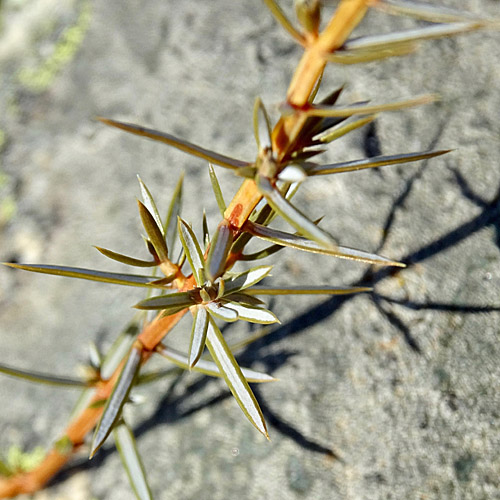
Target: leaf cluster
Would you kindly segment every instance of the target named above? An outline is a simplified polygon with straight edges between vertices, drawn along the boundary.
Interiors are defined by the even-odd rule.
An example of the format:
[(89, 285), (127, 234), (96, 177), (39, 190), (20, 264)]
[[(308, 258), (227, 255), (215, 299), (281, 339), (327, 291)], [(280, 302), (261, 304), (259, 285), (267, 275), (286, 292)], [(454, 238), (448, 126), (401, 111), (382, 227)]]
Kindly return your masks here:
[[(293, 82), (286, 101), (279, 106), (280, 120), (273, 125), (263, 102), (257, 97), (252, 120), (257, 152), (253, 161), (243, 161), (210, 150), (164, 132), (107, 118), (99, 118), (103, 123), (136, 135), (164, 143), (208, 162), (210, 182), (222, 219), (211, 234), (204, 213), (201, 222), (203, 233), (199, 238), (191, 224), (182, 218), (183, 175), (176, 184), (165, 217), (161, 216), (153, 196), (144, 182), (139, 178), (141, 197), (137, 202), (147, 257), (134, 257), (96, 246), (105, 257), (129, 266), (148, 270), (149, 274), (123, 273), (45, 264), (5, 264), (11, 267), (34, 272), (120, 285), (147, 288), (147, 296), (133, 307), (139, 311), (105, 356), (92, 346), (85, 377), (79, 379), (49, 375), (0, 365), (0, 372), (33, 381), (85, 389), (73, 415), (92, 409), (101, 411), (90, 448), (91, 458), (112, 433), (136, 496), (141, 499), (151, 499), (151, 493), (131, 429), (125, 421), (124, 406), (132, 400), (134, 386), (173, 375), (179, 370), (190, 370), (223, 379), (247, 419), (265, 436), (269, 438), (264, 416), (249, 384), (275, 381), (271, 375), (240, 366), (235, 357), (236, 346), (229, 345), (221, 330), (221, 324), (241, 321), (266, 325), (280, 321), (262, 299), (271, 295), (350, 294), (370, 291), (370, 287), (353, 287), (306, 285), (275, 286), (268, 283), (273, 267), (259, 262), (287, 248), (382, 266), (405, 266), (394, 260), (365, 251), (340, 245), (330, 233), (295, 204), (293, 198), (302, 183), (311, 177), (344, 173), (425, 160), (445, 154), (448, 150), (399, 153), (336, 163), (321, 163), (318, 159), (329, 144), (374, 121), (378, 113), (399, 110), (432, 102), (436, 96), (426, 95), (390, 103), (356, 102), (342, 105), (343, 88), (337, 88), (321, 99), (317, 99), (322, 81), (322, 67), (328, 63), (348, 64), (369, 62), (410, 53), (423, 41), (494, 26), (494, 22), (436, 6), (397, 0), (358, 1), (360, 18), (369, 4), (390, 14), (413, 16), (433, 23), (416, 29), (395, 33), (347, 39), (358, 20), (346, 21), (346, 39), (321, 52), (318, 48), (333, 30), (336, 17), (321, 31), (321, 5), (319, 1), (301, 0), (295, 2), (299, 27), (289, 20), (274, 0), (264, 0), (273, 15), (307, 54), (315, 49), (322, 63), (311, 90), (304, 90), (305, 100), (298, 97), (298, 84)], [(181, 317), (188, 314), (193, 318), (185, 353), (166, 345), (165, 337)], [(214, 166), (223, 167), (245, 181), (229, 205), (225, 202)], [(144, 366), (151, 356), (162, 357), (174, 366), (155, 372), (144, 372)], [(63, 435), (59, 452), (70, 453), (78, 443)], [(250, 253), (247, 246), (254, 237), (269, 244), (262, 250)], [(281, 217), (291, 227), (288, 232), (272, 228), (275, 217)], [(339, 16), (350, 6), (343, 0), (338, 8)], [(0, 464), (5, 475), (13, 474), (11, 466)], [(163, 325), (168, 325), (153, 337), (151, 332)], [(249, 268), (238, 267), (240, 262), (251, 263)], [(102, 387), (111, 388), (100, 397)], [(245, 342), (259, 339), (258, 333)]]

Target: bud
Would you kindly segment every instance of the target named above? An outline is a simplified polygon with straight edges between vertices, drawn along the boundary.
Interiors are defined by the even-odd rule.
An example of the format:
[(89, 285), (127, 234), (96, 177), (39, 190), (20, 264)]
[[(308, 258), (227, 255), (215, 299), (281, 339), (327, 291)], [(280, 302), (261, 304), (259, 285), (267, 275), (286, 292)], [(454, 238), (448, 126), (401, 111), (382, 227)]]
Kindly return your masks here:
[(307, 176), (303, 168), (298, 165), (291, 164), (285, 167), (278, 175), (278, 179), (282, 181), (292, 183), (297, 182), (301, 182), (306, 179)]
[(307, 33), (318, 34), (321, 14), (321, 9), (320, 0), (295, 0), (295, 7), (297, 18), (304, 29)]

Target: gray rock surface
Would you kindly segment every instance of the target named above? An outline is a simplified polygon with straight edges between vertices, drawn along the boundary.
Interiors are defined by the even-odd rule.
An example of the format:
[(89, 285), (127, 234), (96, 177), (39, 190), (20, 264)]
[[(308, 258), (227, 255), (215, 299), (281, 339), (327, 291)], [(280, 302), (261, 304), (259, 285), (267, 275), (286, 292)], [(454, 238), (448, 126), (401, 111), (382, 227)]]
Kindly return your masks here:
[[(499, 33), (480, 33), (424, 45), (416, 55), (379, 64), (329, 69), (324, 81), (326, 90), (347, 82), (344, 100), (371, 99), (378, 102), (435, 91), (443, 97), (437, 104), (405, 112), (381, 115), (375, 127), (381, 150), (386, 154), (434, 148), (454, 148), (453, 153), (430, 162), (308, 181), (298, 197), (300, 206), (323, 222), (342, 244), (406, 260), (412, 264), (396, 274), (369, 272), (366, 266), (285, 250), (273, 273), (273, 282), (349, 284), (371, 279), (376, 292), (340, 301), (308, 298), (277, 299), (273, 306), (283, 325), (245, 354), (240, 362), (272, 373), (281, 380), (257, 389), (270, 430), (269, 444), (247, 423), (221, 382), (186, 374), (174, 387), (169, 379), (140, 390), (147, 402), (128, 410), (156, 499), (427, 499), (500, 499), (499, 326), (500, 72)], [(204, 206), (214, 229), (218, 214), (205, 163), (156, 144), (106, 128), (92, 119), (97, 115), (128, 120), (164, 130), (235, 157), (251, 160), (256, 153), (250, 124), (253, 99), (259, 94), (268, 105), (281, 101), (301, 51), (277, 25), (259, 0), (195, 2), (114, 2), (35, 0), (28, 2), (9, 0), (2, 3), (0, 42), (0, 197), (0, 259), (119, 270), (91, 248), (92, 243), (136, 256), (144, 252), (134, 197), (139, 196), (136, 173), (148, 184), (161, 207), (165, 207), (181, 169), (186, 171), (184, 216), (197, 224)], [(76, 366), (85, 362), (89, 340), (106, 348), (130, 317), (130, 306), (142, 297), (141, 291), (0, 269), (0, 362), (62, 374), (76, 374)], [(29, 384), (2, 376), (0, 386), (0, 450), (18, 444), (25, 449), (50, 445), (62, 430), (78, 394)], [(71, 470), (34, 498), (122, 500), (134, 498), (111, 442), (89, 465), (84, 454), (75, 458)], [(333, 145), (328, 158), (342, 160), (362, 157), (366, 134), (356, 133)], [(408, 21), (371, 13), (358, 32), (379, 32), (413, 24)], [(499, 16), (496, 0), (447, 1), (447, 5)], [(238, 180), (220, 171), (222, 188), (228, 200), (238, 187)], [(185, 343), (190, 325), (185, 321), (172, 336), (172, 343)], [(242, 338), (248, 331), (227, 331), (229, 338)]]

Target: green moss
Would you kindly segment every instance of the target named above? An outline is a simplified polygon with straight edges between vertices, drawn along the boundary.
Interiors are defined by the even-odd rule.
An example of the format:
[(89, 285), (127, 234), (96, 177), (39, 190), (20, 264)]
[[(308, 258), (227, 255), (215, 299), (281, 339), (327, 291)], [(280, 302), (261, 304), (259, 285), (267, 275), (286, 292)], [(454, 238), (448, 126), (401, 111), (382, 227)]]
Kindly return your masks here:
[(70, 453), (73, 449), (73, 444), (68, 436), (64, 436), (61, 438), (55, 443), (54, 448), (61, 454), (65, 455)]
[(17, 211), (17, 204), (15, 200), (12, 196), (7, 196), (1, 200), (0, 205), (0, 226), (1, 226), (10, 221), (15, 215)]
[[(15, 215), (17, 211), (17, 204), (14, 196), (0, 192), (0, 227), (1, 227), (12, 219)], [(3, 190), (7, 191), (7, 187), (10, 179), (9, 175), (5, 173), (2, 169), (1, 156), (0, 158), (0, 190)], [(5, 132), (0, 129), (0, 154), (1, 154), (7, 142), (7, 137)]]
[(72, 61), (76, 53), (81, 46), (90, 24), (91, 14), (91, 9), (90, 0), (83, 1), (80, 13), (74, 25), (69, 27), (64, 30), (56, 44), (54, 52), (37, 67), (33, 68), (24, 68), (19, 71), (17, 77), (20, 83), (26, 88), (33, 92), (43, 92), (49, 87), (65, 65)]
[(14, 445), (9, 448), (7, 454), (6, 461), (2, 462), (2, 466), (0, 472), (2, 475), (6, 476), (20, 472), (26, 472), (31, 470), (40, 464), (43, 460), (45, 456), (45, 450), (41, 447), (37, 447), (29, 452), (23, 452), (19, 446)]

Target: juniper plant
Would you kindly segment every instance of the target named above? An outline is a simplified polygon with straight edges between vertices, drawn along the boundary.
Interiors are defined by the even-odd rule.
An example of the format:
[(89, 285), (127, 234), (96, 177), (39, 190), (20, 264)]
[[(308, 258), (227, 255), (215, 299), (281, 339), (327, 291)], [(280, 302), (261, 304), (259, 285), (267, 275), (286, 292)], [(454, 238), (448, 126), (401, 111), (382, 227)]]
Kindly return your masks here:
[[(41, 461), (27, 470), (8, 463), (0, 463), (0, 499), (39, 490), (87, 441), (88, 433), (95, 430), (88, 450), (92, 458), (112, 432), (137, 499), (152, 498), (132, 432), (124, 420), (122, 410), (135, 386), (163, 375), (145, 373), (143, 369), (150, 357), (161, 356), (181, 368), (223, 378), (245, 416), (264, 436), (269, 437), (262, 412), (249, 384), (274, 381), (272, 376), (239, 366), (233, 353), (237, 346), (229, 346), (220, 329), (221, 322), (243, 321), (268, 325), (280, 321), (261, 298), (272, 295), (311, 294), (351, 294), (370, 291), (369, 287), (305, 286), (271, 286), (260, 284), (271, 272), (271, 265), (256, 265), (248, 269), (238, 269), (239, 262), (257, 262), (272, 256), (286, 247), (381, 266), (404, 266), (388, 258), (340, 245), (322, 226), (294, 205), (293, 196), (307, 178), (425, 160), (447, 153), (443, 150), (404, 153), (331, 164), (320, 164), (317, 160), (328, 144), (372, 122), (378, 113), (398, 110), (431, 102), (436, 96), (426, 95), (396, 102), (375, 104), (364, 102), (338, 104), (343, 88), (336, 89), (321, 100), (317, 100), (326, 63), (353, 64), (405, 55), (416, 50), (420, 42), (484, 28), (498, 27), (498, 23), (481, 17), (431, 5), (399, 0), (341, 0), (330, 20), (321, 23), (322, 4), (319, 0), (296, 0), (297, 24), (289, 20), (274, 0), (264, 0), (275, 18), (304, 51), (291, 82), (277, 123), (273, 125), (261, 100), (256, 98), (253, 125), (256, 147), (255, 161), (242, 161), (206, 149), (164, 132), (107, 118), (99, 118), (104, 124), (166, 144), (207, 161), (212, 188), (221, 214), (221, 220), (212, 235), (203, 219), (203, 235), (197, 236), (189, 222), (181, 218), (182, 174), (174, 190), (166, 217), (162, 218), (151, 193), (139, 178), (142, 201), (137, 202), (150, 258), (138, 258), (97, 247), (104, 256), (133, 267), (150, 269), (149, 274), (124, 274), (54, 265), (5, 264), (26, 271), (146, 288), (147, 297), (134, 306), (139, 310), (128, 329), (120, 334), (106, 356), (93, 350), (87, 378), (75, 379), (24, 371), (2, 364), (0, 369), (3, 373), (37, 382), (83, 388), (83, 393), (62, 436)], [(390, 14), (416, 17), (431, 23), (409, 31), (349, 38), (370, 7)], [(193, 317), (188, 352), (180, 352), (165, 344), (166, 336), (186, 313)], [(226, 206), (213, 165), (230, 170), (244, 181), (230, 202)], [(288, 233), (269, 226), (275, 217), (282, 217), (292, 228)], [(269, 243), (263, 250), (251, 253), (246, 249), (254, 237)], [(173, 251), (176, 241), (181, 250), (178, 256)]]

